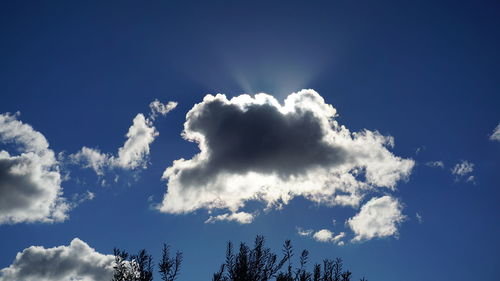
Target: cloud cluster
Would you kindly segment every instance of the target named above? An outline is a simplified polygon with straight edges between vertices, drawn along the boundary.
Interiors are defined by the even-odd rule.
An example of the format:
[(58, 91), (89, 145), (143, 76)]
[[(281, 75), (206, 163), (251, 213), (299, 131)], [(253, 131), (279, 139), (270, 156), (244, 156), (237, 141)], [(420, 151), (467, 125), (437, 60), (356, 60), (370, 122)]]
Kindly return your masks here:
[(467, 183), (468, 182), (474, 182), (475, 178), (474, 175), (471, 175), (474, 170), (474, 164), (465, 160), (460, 161), (462, 162), (456, 164), (451, 170), (452, 175), (455, 175), (457, 181), (461, 178), (466, 178)]
[(490, 136), (490, 140), (495, 141), (500, 141), (500, 123), (499, 123)]
[(370, 199), (361, 209), (358, 214), (351, 218), (347, 222), (348, 226), (352, 229), (355, 235), (353, 242), (368, 240), (378, 237), (386, 237), (396, 235), (398, 225), (404, 221), (405, 217), (402, 213), (402, 206), (399, 201), (389, 196), (384, 196), (382, 197)]
[(468, 174), (473, 172), (474, 168), (474, 164), (464, 160), (460, 163), (457, 163), (451, 171), (453, 175), (464, 176)]
[(123, 146), (119, 148), (116, 156), (107, 153), (103, 153), (97, 149), (83, 146), (81, 150), (74, 154), (70, 155), (70, 159), (75, 163), (80, 163), (83, 167), (93, 169), (98, 175), (102, 176), (106, 169), (120, 168), (126, 170), (131, 170), (139, 168), (146, 168), (151, 144), (159, 134), (152, 122), (158, 114), (165, 115), (177, 106), (177, 102), (170, 102), (163, 104), (156, 99), (150, 105), (151, 112), (149, 118), (145, 117), (142, 113), (137, 114), (133, 122), (126, 135), (126, 140)]
[(46, 139), (40, 132), (36, 131), (29, 125), (17, 120), (17, 115), (5, 114), (0, 114), (0, 143), (15, 148), (17, 155), (12, 155), (6, 150), (0, 150), (0, 224), (7, 223), (34, 222), (56, 222), (65, 220), (70, 206), (62, 196), (61, 177), (58, 162)]
[(82, 240), (76, 238), (71, 241), (70, 246), (62, 246), (51, 248), (46, 248), (38, 246), (32, 246), (17, 254), (15, 259), (10, 266), (0, 270), (0, 281), (59, 281), (63, 280), (96, 281), (107, 281), (112, 279), (114, 260), (114, 255), (104, 255), (97, 252)]
[(175, 109), (178, 104), (177, 102), (170, 101), (164, 104), (162, 103), (157, 99), (156, 99), (152, 102), (151, 102), (149, 106), (151, 111), (150, 116), (150, 120), (155, 120), (158, 115), (158, 114), (164, 116), (168, 113), (174, 109)]
[(365, 130), (353, 133), (335, 120), (337, 110), (327, 103), (318, 93), (312, 90), (303, 90), (288, 96), (282, 105), (273, 97), (267, 94), (243, 95), (229, 99), (224, 95), (208, 95), (188, 112), (182, 136), (187, 140), (198, 144), (200, 152), (190, 159), (177, 159), (165, 171), (163, 177), (167, 182), (168, 189), (159, 208), (163, 213), (186, 213), (201, 209), (227, 209), (236, 214), (249, 201), (265, 202), (266, 208), (282, 207), (295, 197), (300, 196), (319, 204), (357, 207), (366, 193), (378, 188), (395, 189), (397, 182), (409, 177), (415, 161), (396, 156), (388, 150), (394, 145), (392, 137), (384, 136), (376, 131)]

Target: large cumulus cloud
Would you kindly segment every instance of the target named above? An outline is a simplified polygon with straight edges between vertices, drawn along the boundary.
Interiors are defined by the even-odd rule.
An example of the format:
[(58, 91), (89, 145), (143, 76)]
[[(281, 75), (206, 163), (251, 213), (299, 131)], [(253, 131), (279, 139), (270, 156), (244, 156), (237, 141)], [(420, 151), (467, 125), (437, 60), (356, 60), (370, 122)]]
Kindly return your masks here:
[(25, 249), (16, 255), (15, 259), (10, 266), (0, 270), (0, 281), (69, 281), (73, 280), (86, 281), (106, 281), (111, 280), (113, 272), (114, 260), (114, 255), (104, 255), (97, 252), (82, 240), (75, 237), (68, 246), (60, 246), (52, 248), (46, 248), (38, 246), (32, 246)]
[(0, 114), (0, 144), (16, 148), (17, 155), (12, 155), (6, 150), (0, 150), (0, 223), (39, 222), (52, 222), (65, 220), (70, 206), (62, 196), (61, 177), (57, 160), (46, 139), (41, 133), (36, 131), (29, 125), (17, 120), (17, 115), (7, 114)]
[(224, 95), (208, 95), (188, 112), (182, 137), (198, 144), (200, 152), (190, 159), (175, 160), (164, 172), (163, 177), (167, 181), (168, 189), (159, 208), (164, 213), (187, 213), (202, 208), (211, 209), (228, 209), (236, 214), (248, 201), (253, 200), (264, 202), (268, 208), (285, 206), (295, 196), (302, 196), (316, 203), (330, 205), (345, 205), (357, 207), (366, 193), (378, 188), (395, 189), (397, 182), (409, 176), (414, 164), (413, 160), (400, 158), (389, 151), (393, 144), (393, 138), (382, 135), (376, 131), (365, 130), (353, 133), (335, 120), (337, 110), (327, 103), (318, 93), (312, 90), (303, 90), (288, 96), (282, 105), (271, 95), (259, 94), (254, 96), (242, 95), (229, 99)]

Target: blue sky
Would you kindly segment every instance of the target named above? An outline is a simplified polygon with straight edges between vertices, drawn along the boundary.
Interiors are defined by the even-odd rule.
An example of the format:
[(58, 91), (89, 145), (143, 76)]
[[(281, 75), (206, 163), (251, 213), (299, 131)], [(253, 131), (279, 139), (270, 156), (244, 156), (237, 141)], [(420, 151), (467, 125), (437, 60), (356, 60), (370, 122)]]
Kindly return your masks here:
[[(133, 251), (145, 248), (158, 258), (163, 241), (184, 252), (185, 259), (180, 280), (207, 280), (223, 261), (226, 240), (251, 242), (257, 233), (265, 235), (269, 245), (278, 250), (284, 239), (291, 239), (297, 249), (309, 248), (313, 261), (341, 256), (356, 278), (365, 276), (370, 280), (496, 280), (499, 273), (500, 202), (499, 179), (500, 136), (492, 137), (500, 121), (499, 5), (494, 1), (330, 1), (307, 2), (159, 1), (140, 3), (136, 1), (21, 3), (3, 1), (0, 5), (0, 115), (0, 144), (1, 158), (7, 163), (25, 152), (25, 162), (58, 170), (62, 183), (45, 182), (26, 172), (33, 182), (10, 180), (2, 163), (0, 221), (0, 269), (13, 265), (17, 253), (33, 245), (45, 247), (67, 246), (77, 237), (101, 255), (111, 254), (114, 246)], [(303, 89), (312, 89), (297, 95), (296, 105), (306, 106), (308, 97), (317, 105), (334, 107), (338, 116), (307, 107), (320, 120), (334, 120), (352, 133), (367, 130), (394, 138), (394, 147), (379, 138), (358, 141), (356, 151), (350, 143), (356, 137), (341, 138), (337, 126), (330, 133), (337, 137), (317, 155), (334, 155), (339, 146), (353, 162), (306, 157), (311, 150), (299, 138), (311, 136), (292, 126), (281, 133), (291, 141), (277, 143), (290, 150), (281, 158), (258, 135), (270, 123), (265, 116), (281, 116), (290, 123), (294, 115), (279, 115), (278, 106), (261, 106), (255, 98), (245, 102), (230, 99), (245, 94), (266, 93), (267, 104), (275, 98), (283, 107), (288, 96)], [(200, 169), (179, 168), (179, 173), (161, 180), (165, 170), (180, 158), (188, 160), (200, 152), (197, 144), (181, 137), (186, 122), (195, 104), (206, 110), (202, 130), (216, 120), (233, 124), (217, 128), (208, 149), (214, 153), (236, 143), (234, 152), (219, 155), (219, 161), (195, 163)], [(7, 206), (16, 190), (62, 190), (62, 205), (66, 218), (32, 212), (27, 216), (9, 213), (13, 208), (24, 214), (29, 207)], [(270, 199), (249, 200), (227, 192), (229, 188), (242, 188), (238, 195), (261, 187), (251, 181), (271, 186), (268, 194), (295, 194), (288, 202), (265, 208)], [(376, 229), (369, 229), (370, 222), (354, 227), (345, 222), (361, 214), (370, 201), (383, 198), (376, 217), (384, 217)], [(320, 186), (343, 193), (360, 192), (359, 202), (344, 206), (335, 201), (312, 199)], [(206, 184), (210, 194), (221, 188), (222, 205), (233, 209), (213, 207), (211, 197), (181, 179), (184, 172)], [(144, 117), (136, 125), (155, 129), (125, 150), (126, 135), (139, 113)], [(101, 175), (85, 166), (90, 158), (75, 156), (83, 148), (98, 149), (103, 160)], [(252, 216), (252, 222), (222, 221), (204, 223), (212, 216), (243, 212)], [(149, 104), (156, 99), (163, 103), (176, 102), (177, 106), (163, 116), (159, 112), (153, 121)], [(329, 182), (337, 178), (317, 173), (317, 169), (342, 175), (360, 172), (350, 184)], [(294, 181), (289, 175), (325, 176), (326, 182)], [(323, 229), (346, 236), (337, 240), (314, 234)], [(22, 136), (41, 135), (48, 141), (49, 150), (32, 137), (25, 143)], [(131, 151), (137, 161), (124, 161), (117, 151)], [(256, 116), (234, 109), (241, 104), (256, 109)], [(167, 187), (180, 193), (162, 203)], [(243, 185), (233, 177), (254, 171)], [(207, 94), (225, 93), (227, 100), (221, 97), (203, 101)], [(7, 130), (22, 123), (31, 126), (31, 130)], [(383, 175), (371, 179), (365, 173), (368, 168)], [(209, 111), (209, 103), (225, 103), (217, 110)], [(30, 204), (39, 204), (40, 197), (30, 194)], [(291, 189), (277, 191), (276, 182)], [(300, 235), (298, 229), (313, 231), (308, 235)], [(383, 164), (395, 164), (381, 173)], [(269, 170), (281, 175), (271, 179)], [(385, 156), (361, 156), (375, 152)], [(236, 115), (223, 115), (232, 108)], [(387, 183), (389, 174), (398, 175)], [(256, 154), (254, 163), (246, 161)], [(268, 151), (269, 159), (260, 155)]]

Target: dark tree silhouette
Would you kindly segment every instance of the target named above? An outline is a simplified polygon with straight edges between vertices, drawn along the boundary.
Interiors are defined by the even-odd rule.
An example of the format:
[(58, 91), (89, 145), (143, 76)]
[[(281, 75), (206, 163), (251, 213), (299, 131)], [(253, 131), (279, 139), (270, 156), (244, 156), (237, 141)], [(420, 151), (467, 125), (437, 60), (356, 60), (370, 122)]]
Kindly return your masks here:
[(343, 263), (342, 259), (338, 258), (337, 257), (333, 263), (333, 280), (335, 281), (339, 281), (341, 280)]
[(140, 250), (137, 255), (130, 255), (125, 251), (114, 248), (115, 261), (114, 272), (112, 281), (149, 281), (153, 280), (152, 256), (148, 254), (146, 250)]
[(316, 264), (314, 265), (313, 276), (313, 281), (321, 281), (321, 266), (320, 264)]
[[(153, 260), (151, 255), (145, 250), (141, 250), (135, 255), (131, 255), (125, 251), (116, 248), (114, 249), (115, 261), (114, 271), (112, 281), (153, 281)], [(178, 276), (180, 272), (180, 268), (182, 261), (182, 252), (177, 252), (175, 257), (169, 258), (169, 247), (164, 243), (162, 255), (162, 259), (158, 265), (162, 280), (167, 281), (174, 281)]]
[(176, 252), (176, 256), (171, 258), (169, 256), (169, 246), (164, 243), (162, 253), (162, 259), (158, 266), (159, 266), (159, 271), (161, 275), (162, 280), (167, 281), (173, 281), (177, 278), (180, 271), (180, 266), (182, 262), (183, 258), (182, 253), (178, 251)]
[(139, 281), (149, 281), (153, 280), (153, 275), (152, 256), (148, 254), (147, 253), (145, 249), (138, 251), (140, 252), (136, 255), (132, 255), (131, 258), (132, 261), (135, 261), (138, 270), (137, 279)]
[(341, 274), (342, 278), (342, 281), (350, 281), (350, 279), (352, 274), (353, 273), (349, 271), (345, 271), (345, 272)]
[(129, 254), (127, 252), (119, 250), (120, 249), (115, 248), (114, 250), (115, 260), (114, 272), (113, 276), (112, 281), (123, 281), (127, 280), (132, 277), (132, 271), (130, 265), (128, 261)]
[(300, 266), (297, 270), (295, 276), (295, 280), (302, 281), (307, 281), (311, 280), (311, 273), (307, 272), (306, 267), (309, 252), (307, 250), (303, 250), (300, 257)]
[[(234, 253), (233, 243), (228, 241), (225, 261), (213, 275), (212, 281), (268, 281), (272, 280), (279, 281), (350, 281), (352, 273), (349, 270), (343, 271), (343, 263), (342, 259), (338, 258), (334, 260), (327, 259), (323, 260), (323, 265), (315, 264), (311, 273), (307, 269), (307, 265), (309, 253), (307, 250), (303, 250), (299, 259), (299, 264), (297, 268), (293, 269), (292, 259), (294, 255), (292, 245), (290, 240), (286, 240), (283, 245), (282, 253), (283, 257), (279, 260), (276, 254), (272, 253), (270, 249), (264, 246), (264, 236), (257, 236), (252, 249), (245, 244), (241, 242), (238, 253)], [(283, 272), (281, 270), (286, 263), (286, 268)], [(367, 281), (364, 278), (360, 281)]]
[[(232, 242), (228, 242), (227, 246), (225, 263), (223, 263), (218, 271), (213, 276), (212, 281), (267, 281), (276, 276), (278, 272), (288, 260), (289, 256), (286, 255), (279, 260), (276, 254), (272, 253), (270, 249), (264, 246), (264, 236), (257, 236), (254, 243), (254, 246), (251, 250), (245, 243), (241, 243), (238, 254), (234, 253)], [(287, 240), (285, 244), (291, 251), (291, 243)]]
[[(351, 271), (343, 269), (343, 262), (341, 258), (323, 260), (322, 264), (314, 264), (311, 273), (307, 268), (309, 253), (306, 249), (302, 251), (299, 258), (298, 265), (294, 268), (293, 262), (294, 250), (290, 240), (286, 240), (282, 247), (282, 257), (280, 258), (267, 247), (263, 236), (256, 236), (253, 247), (249, 247), (244, 243), (240, 243), (236, 253), (232, 242), (227, 243), (225, 261), (212, 276), (212, 281), (330, 281), (351, 281), (352, 275)], [(136, 255), (131, 255), (125, 251), (114, 248), (115, 262), (112, 281), (153, 281), (153, 258), (146, 250), (140, 250)], [(162, 251), (162, 257), (158, 265), (158, 271), (163, 281), (175, 281), (179, 275), (183, 257), (182, 252), (177, 251), (175, 256), (170, 257), (170, 247), (164, 243)], [(359, 281), (368, 281), (364, 277)]]

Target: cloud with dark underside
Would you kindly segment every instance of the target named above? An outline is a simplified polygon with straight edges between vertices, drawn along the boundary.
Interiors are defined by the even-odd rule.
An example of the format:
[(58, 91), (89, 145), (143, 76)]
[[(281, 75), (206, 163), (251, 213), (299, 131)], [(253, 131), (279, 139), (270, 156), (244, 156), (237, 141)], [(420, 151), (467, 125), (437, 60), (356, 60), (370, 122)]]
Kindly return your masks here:
[(358, 207), (362, 199), (370, 192), (378, 190), (395, 190), (397, 182), (408, 178), (414, 165), (414, 161), (396, 156), (389, 149), (395, 144), (392, 137), (382, 135), (376, 131), (364, 130), (354, 133), (334, 120), (338, 112), (313, 90), (303, 90), (288, 96), (282, 105), (273, 97), (267, 94), (243, 95), (229, 99), (224, 95), (208, 95), (188, 112), (182, 135), (185, 139), (198, 144), (200, 152), (189, 159), (177, 159), (166, 169), (163, 175), (168, 187), (162, 203), (157, 207), (164, 213), (187, 213), (204, 208), (212, 211), (218, 209), (226, 210), (227, 217), (242, 211), (248, 201), (259, 201), (265, 203), (266, 208), (283, 207), (294, 197), (301, 196), (316, 203), (330, 206), (337, 205)]
[(0, 148), (0, 224), (7, 223), (34, 222), (53, 222), (64, 221), (67, 217), (67, 212), (73, 207), (73, 203), (68, 203), (66, 199), (62, 197), (61, 176), (59, 169), (59, 164), (45, 137), (40, 132), (36, 131), (29, 125), (17, 120), (18, 115), (7, 114), (0, 114), (0, 145), (15, 147), (16, 154), (12, 155), (9, 151)]
[(278, 110), (275, 105), (268, 103), (247, 105), (244, 109), (235, 104), (229, 105), (219, 101), (209, 102), (198, 112), (196, 117), (188, 121), (188, 130), (203, 135), (206, 144), (210, 149), (210, 156), (207, 162), (182, 171), (179, 180), (184, 184), (200, 183), (212, 178), (220, 173), (243, 174), (250, 172), (266, 174), (275, 174), (284, 179), (303, 174), (308, 170), (323, 166), (335, 166), (347, 161), (347, 154), (344, 148), (324, 141), (323, 137), (325, 133), (321, 123), (312, 111), (296, 112), (284, 114)]

